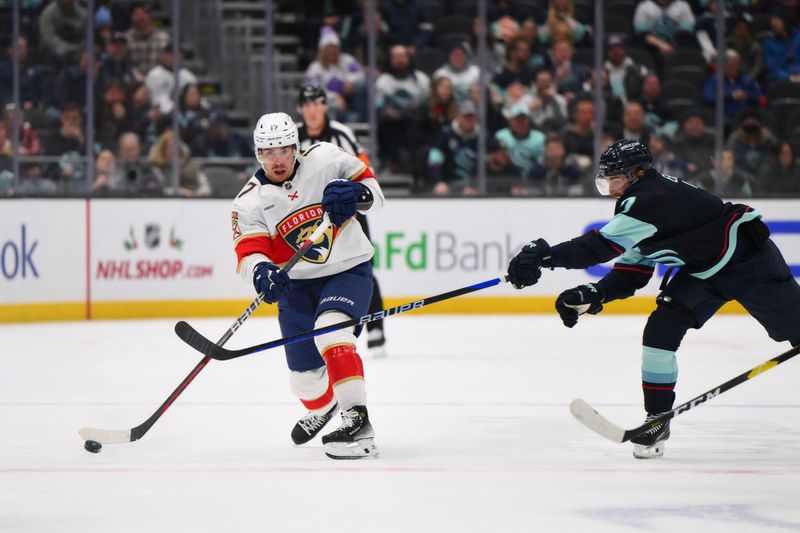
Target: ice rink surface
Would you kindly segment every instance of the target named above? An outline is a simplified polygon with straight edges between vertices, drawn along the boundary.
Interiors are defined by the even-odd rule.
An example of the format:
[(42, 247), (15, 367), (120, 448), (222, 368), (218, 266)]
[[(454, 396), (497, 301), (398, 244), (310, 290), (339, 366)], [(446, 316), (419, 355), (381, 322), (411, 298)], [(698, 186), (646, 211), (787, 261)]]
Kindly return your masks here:
[[(635, 461), (629, 445), (609, 442), (580, 425), (568, 412), (569, 401), (581, 396), (617, 424), (632, 428), (643, 421), (639, 368), (642, 316), (589, 316), (570, 331), (554, 316), (409, 316), (387, 320), (388, 359), (365, 358), (370, 411), (381, 456), (374, 460), (336, 462), (325, 457), (318, 439), (303, 447), (293, 447), (288, 432), (303, 411), (290, 395), (282, 349), (224, 362), (212, 361), (140, 442), (106, 446), (98, 456), (87, 453), (77, 432), (82, 425), (123, 430), (145, 421), (201, 358), (172, 334), (174, 320), (1, 325), (0, 359), (0, 531), (17, 532), (590, 532), (800, 532), (800, 359), (794, 359), (675, 419), (664, 459)], [(774, 344), (752, 318), (731, 315), (715, 317), (703, 330), (689, 332), (680, 355), (679, 404), (788, 349), (788, 344)], [(250, 319), (227, 345), (241, 347), (280, 337), (273, 319)], [(231, 325), (232, 319), (194, 319), (188, 321), (214, 341)]]

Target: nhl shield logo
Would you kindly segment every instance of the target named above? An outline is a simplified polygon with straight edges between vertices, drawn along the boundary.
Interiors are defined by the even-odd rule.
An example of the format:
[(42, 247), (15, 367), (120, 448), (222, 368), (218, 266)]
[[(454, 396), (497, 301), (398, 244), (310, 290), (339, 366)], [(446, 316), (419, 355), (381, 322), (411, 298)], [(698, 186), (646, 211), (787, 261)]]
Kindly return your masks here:
[(147, 247), (152, 249), (157, 247), (160, 243), (160, 226), (157, 224), (147, 224), (145, 227), (145, 243)]
[[(289, 215), (277, 225), (278, 232), (285, 242), (294, 250), (298, 250), (304, 241), (308, 239), (321, 222), (323, 211), (320, 203), (312, 206), (308, 206), (296, 212)], [(324, 233), (303, 256), (303, 260), (313, 263), (325, 263), (328, 259), (336, 234), (332, 225)]]

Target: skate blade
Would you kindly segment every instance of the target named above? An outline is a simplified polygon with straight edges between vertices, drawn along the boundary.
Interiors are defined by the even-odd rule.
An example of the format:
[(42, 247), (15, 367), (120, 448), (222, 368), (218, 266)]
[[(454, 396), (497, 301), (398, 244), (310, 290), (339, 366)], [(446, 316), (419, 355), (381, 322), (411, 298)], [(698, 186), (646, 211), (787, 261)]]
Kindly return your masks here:
[(327, 456), (332, 459), (341, 460), (347, 460), (371, 458), (378, 458), (379, 452), (373, 438), (368, 438), (349, 443), (330, 443), (325, 445), (324, 449)]
[(647, 446), (634, 444), (633, 456), (638, 459), (648, 459), (662, 457), (665, 450), (665, 442), (659, 442), (652, 446)]

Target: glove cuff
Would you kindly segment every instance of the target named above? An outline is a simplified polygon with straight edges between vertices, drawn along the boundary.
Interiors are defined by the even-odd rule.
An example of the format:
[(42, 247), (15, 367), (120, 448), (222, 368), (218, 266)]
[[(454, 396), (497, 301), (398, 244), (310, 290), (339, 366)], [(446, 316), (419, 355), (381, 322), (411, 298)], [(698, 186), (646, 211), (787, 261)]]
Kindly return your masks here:
[(600, 299), (600, 303), (606, 303), (605, 299), (606, 295), (605, 291), (602, 286), (598, 283), (590, 283), (589, 285), (593, 286), (596, 290)]

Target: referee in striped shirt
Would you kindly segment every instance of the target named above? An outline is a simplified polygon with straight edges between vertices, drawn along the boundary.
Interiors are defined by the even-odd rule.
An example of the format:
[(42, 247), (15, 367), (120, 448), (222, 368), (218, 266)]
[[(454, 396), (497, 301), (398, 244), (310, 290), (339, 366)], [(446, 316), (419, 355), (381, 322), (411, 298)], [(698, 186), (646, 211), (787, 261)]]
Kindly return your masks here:
[[(309, 85), (301, 88), (298, 99), (298, 110), (301, 114), (303, 120), (297, 123), (301, 150), (305, 150), (312, 145), (321, 142), (329, 142), (356, 156), (363, 161), (365, 165), (370, 166), (368, 155), (358, 142), (352, 130), (343, 123), (330, 119), (327, 115), (327, 98), (324, 90), (319, 87)], [(375, 358), (381, 358), (386, 356), (383, 319), (367, 323), (367, 341), (370, 354)], [(383, 309), (383, 301), (377, 280), (373, 275), (373, 291), (368, 313), (373, 313)], [(369, 239), (370, 235), (366, 217), (357, 212), (357, 219)]]

